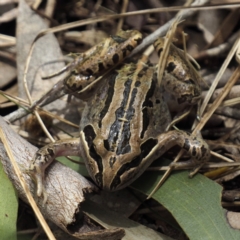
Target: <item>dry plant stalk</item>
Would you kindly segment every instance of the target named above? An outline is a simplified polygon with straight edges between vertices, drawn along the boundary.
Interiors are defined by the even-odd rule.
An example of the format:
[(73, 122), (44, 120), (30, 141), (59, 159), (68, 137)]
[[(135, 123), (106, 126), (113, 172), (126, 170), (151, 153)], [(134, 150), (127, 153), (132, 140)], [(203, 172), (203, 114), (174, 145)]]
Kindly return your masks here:
[(173, 38), (176, 31), (177, 26), (179, 23), (181, 18), (179, 15), (172, 24), (164, 39), (164, 43), (162, 52), (161, 52), (157, 68), (158, 68), (157, 74), (158, 80), (158, 85), (161, 86), (161, 83), (163, 76), (165, 70), (166, 64), (167, 59), (170, 47), (170, 46), (172, 43)]

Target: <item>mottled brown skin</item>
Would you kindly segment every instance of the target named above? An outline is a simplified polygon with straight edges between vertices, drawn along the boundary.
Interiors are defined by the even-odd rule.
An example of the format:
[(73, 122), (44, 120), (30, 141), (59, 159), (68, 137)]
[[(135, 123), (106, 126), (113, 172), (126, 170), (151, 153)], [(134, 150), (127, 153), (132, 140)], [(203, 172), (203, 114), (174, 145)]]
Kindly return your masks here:
[(71, 64), (73, 68), (74, 67), (69, 76), (65, 79), (64, 83), (67, 91), (74, 92), (80, 91), (95, 80), (96, 78), (100, 76), (108, 69), (123, 61), (131, 52), (142, 40), (142, 34), (136, 30), (130, 30), (128, 31), (121, 31), (115, 36), (110, 37), (106, 39), (90, 49), (85, 53), (75, 58)]
[[(83, 113), (83, 117), (80, 126), (81, 130), (80, 135), (80, 149), (83, 154), (82, 157), (87, 160), (85, 163), (91, 176), (94, 180), (101, 188), (112, 191), (120, 189), (128, 185), (144, 172), (147, 167), (156, 159), (174, 145), (178, 145), (186, 150), (196, 159), (206, 161), (209, 155), (208, 145), (199, 138), (194, 138), (181, 131), (173, 131), (165, 132), (166, 127), (171, 121), (170, 114), (162, 93), (162, 89), (157, 87), (157, 80), (154, 67), (152, 67), (136, 70), (136, 65), (132, 63), (122, 66), (116, 78), (113, 74), (110, 79), (107, 79), (98, 92), (88, 103)], [(112, 96), (109, 100), (110, 94)]]
[[(201, 89), (199, 84), (202, 80), (200, 76), (196, 71), (191, 64), (186, 58), (184, 52), (176, 47), (172, 44), (170, 44), (169, 53), (167, 58), (167, 62), (162, 82), (165, 89), (169, 92), (173, 94), (176, 99), (180, 104), (184, 102), (191, 104), (196, 104), (200, 100), (201, 96)], [(164, 42), (164, 38), (160, 38), (154, 42), (154, 46), (160, 57), (163, 48)]]
[[(48, 145), (38, 151), (33, 162), (31, 170), (37, 183), (37, 192), (38, 196), (42, 195), (44, 191), (43, 184), (45, 168), (58, 156), (76, 155), (81, 156), (84, 160), (89, 173), (98, 186), (104, 189), (112, 191), (123, 188), (131, 183), (144, 172), (149, 165), (174, 145), (178, 145), (185, 150), (195, 161), (197, 165), (200, 165), (208, 160), (210, 152), (207, 144), (203, 141), (201, 137), (193, 137), (184, 132), (175, 130), (166, 132), (165, 130), (171, 121), (170, 113), (162, 93), (163, 89), (157, 85), (157, 81), (156, 68), (148, 65), (140, 61), (136, 64), (132, 63), (123, 65), (113, 71), (109, 76), (94, 84), (95, 90), (94, 94), (90, 95), (86, 103), (86, 106), (82, 114), (80, 126), (80, 138), (59, 141)], [(174, 56), (169, 56), (163, 81), (164, 88), (175, 94), (179, 100), (181, 97), (193, 105), (199, 97), (199, 86), (194, 86), (193, 83), (197, 84), (199, 80), (189, 81), (194, 76), (188, 68), (188, 64), (183, 61), (181, 66), (172, 65), (172, 62), (176, 63), (177, 59), (181, 59), (175, 49), (171, 47), (170, 52)], [(115, 37), (114, 42), (121, 42), (122, 38)], [(182, 76), (178, 78), (179, 71), (183, 71)], [(105, 46), (109, 46), (107, 42)]]

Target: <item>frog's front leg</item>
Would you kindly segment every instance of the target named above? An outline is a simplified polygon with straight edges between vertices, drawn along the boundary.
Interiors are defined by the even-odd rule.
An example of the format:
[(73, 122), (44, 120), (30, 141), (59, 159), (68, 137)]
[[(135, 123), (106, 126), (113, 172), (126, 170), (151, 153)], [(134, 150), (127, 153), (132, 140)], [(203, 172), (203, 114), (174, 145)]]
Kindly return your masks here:
[(49, 144), (38, 150), (35, 155), (30, 167), (29, 172), (35, 181), (37, 186), (37, 196), (39, 197), (43, 195), (45, 199), (46, 195), (44, 189), (44, 176), (45, 170), (52, 162), (56, 157), (61, 156), (79, 156), (80, 154), (79, 142), (79, 138), (72, 138), (72, 139), (56, 141), (56, 142)]

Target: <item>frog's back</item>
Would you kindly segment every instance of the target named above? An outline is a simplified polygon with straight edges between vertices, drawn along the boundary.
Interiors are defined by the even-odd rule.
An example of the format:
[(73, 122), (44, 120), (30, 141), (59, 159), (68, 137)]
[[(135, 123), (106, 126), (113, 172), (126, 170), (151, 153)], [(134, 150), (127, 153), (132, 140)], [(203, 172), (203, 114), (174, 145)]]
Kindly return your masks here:
[(80, 127), (81, 131), (86, 126), (90, 124), (96, 133), (96, 135), (102, 138), (107, 146), (112, 150), (123, 153), (129, 150), (130, 146), (129, 141), (136, 141), (141, 142), (150, 136), (154, 137), (165, 130), (170, 121), (170, 114), (167, 105), (164, 100), (162, 90), (157, 85), (157, 79), (154, 68), (147, 66), (141, 69), (137, 69), (137, 65), (133, 63), (129, 64), (126, 64), (116, 71), (107, 79), (105, 79), (101, 86), (88, 103), (83, 113)]
[[(131, 63), (123, 66), (107, 79), (102, 84), (91, 100), (87, 104), (82, 117), (80, 129), (81, 129), (80, 136), (80, 148), (84, 150), (86, 166), (97, 184), (101, 187), (110, 190), (115, 190), (124, 187), (126, 182), (121, 180), (124, 173), (128, 175), (123, 179), (135, 179), (134, 174), (140, 174), (140, 171), (134, 171), (134, 167), (139, 167), (144, 157), (147, 156), (156, 145), (159, 134), (163, 133), (170, 121), (170, 115), (167, 105), (164, 100), (160, 89), (157, 84), (155, 69), (149, 66), (142, 68), (135, 64)], [(148, 163), (144, 161), (143, 165)]]

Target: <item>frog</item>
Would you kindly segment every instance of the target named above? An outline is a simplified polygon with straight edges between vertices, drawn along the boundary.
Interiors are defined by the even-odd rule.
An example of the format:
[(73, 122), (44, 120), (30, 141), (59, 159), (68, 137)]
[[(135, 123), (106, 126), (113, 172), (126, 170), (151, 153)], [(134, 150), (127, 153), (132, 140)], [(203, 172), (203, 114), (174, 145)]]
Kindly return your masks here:
[[(116, 191), (126, 187), (139, 177), (150, 165), (154, 161), (159, 158), (173, 146), (178, 145), (190, 156), (197, 166), (207, 162), (210, 156), (209, 145), (200, 136), (192, 136), (188, 133), (180, 130), (165, 130), (171, 121), (171, 115), (166, 101), (164, 97), (164, 91), (168, 91), (174, 95), (179, 103), (186, 102), (191, 105), (195, 105), (201, 97), (201, 91), (198, 76), (185, 59), (178, 48), (171, 44), (162, 82), (162, 86), (158, 86), (157, 74), (155, 65), (141, 61), (126, 63), (115, 56), (117, 52), (112, 54), (118, 61), (112, 60), (110, 67), (117, 63), (108, 75), (96, 81), (96, 77), (100, 73), (87, 70), (80, 74), (80, 64), (64, 82), (66, 91), (86, 101), (80, 123), (79, 137), (58, 141), (47, 145), (37, 151), (31, 165), (30, 171), (37, 185), (37, 193), (39, 197), (44, 196), (44, 174), (46, 169), (57, 156), (79, 156), (83, 159), (90, 176), (101, 189), (109, 191)], [(112, 38), (117, 45), (125, 43), (129, 50), (119, 47), (122, 58), (126, 57), (126, 52), (135, 48), (128, 46), (122, 37)], [(159, 55), (162, 53), (163, 40), (159, 39), (154, 44), (155, 48)], [(85, 94), (86, 98), (81, 94), (91, 84), (91, 90), (89, 94)], [(101, 57), (94, 59), (97, 67), (92, 69), (100, 69), (99, 64)], [(134, 43), (139, 43), (139, 33), (134, 39)], [(103, 47), (100, 51), (108, 52)], [(86, 61), (92, 58), (88, 57)], [(100, 54), (95, 56), (103, 56)]]

